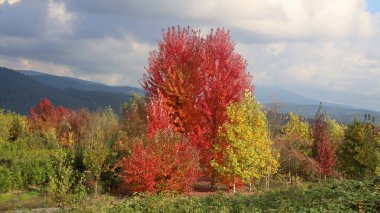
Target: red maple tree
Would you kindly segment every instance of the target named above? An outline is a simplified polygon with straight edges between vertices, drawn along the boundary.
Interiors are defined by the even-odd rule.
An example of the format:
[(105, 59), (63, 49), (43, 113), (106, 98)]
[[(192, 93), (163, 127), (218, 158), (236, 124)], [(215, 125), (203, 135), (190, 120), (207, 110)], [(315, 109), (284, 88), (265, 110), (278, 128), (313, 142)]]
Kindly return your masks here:
[(57, 128), (59, 123), (65, 119), (66, 119), (68, 115), (70, 112), (70, 110), (65, 108), (59, 105), (56, 109), (53, 105), (47, 98), (43, 98), (36, 106), (31, 108), (30, 111), (29, 117), (29, 121), (31, 129), (35, 130), (37, 129), (43, 132), (48, 128), (50, 127), (55, 128)]
[(162, 106), (167, 113), (176, 132), (189, 132), (192, 124), (197, 116), (194, 107), (195, 103), (196, 90), (198, 85), (196, 75), (199, 70), (202, 59), (201, 54), (203, 40), (200, 35), (199, 31), (192, 30), (189, 28), (172, 27), (162, 34), (163, 38), (158, 43), (158, 49), (151, 52), (148, 62), (147, 73), (144, 77), (143, 87), (147, 92), (147, 96), (154, 99), (161, 94), (165, 99), (165, 104)]
[(213, 171), (209, 163), (211, 159), (217, 156), (213, 148), (218, 143), (217, 133), (222, 126), (227, 120), (226, 108), (230, 103), (240, 101), (243, 94), (246, 89), (253, 90), (251, 83), (251, 78), (246, 70), (246, 63), (242, 57), (234, 51), (234, 45), (231, 39), (230, 34), (222, 29), (218, 29), (212, 32), (205, 38), (202, 56), (203, 61), (200, 68), (201, 72), (197, 72), (198, 94), (199, 94), (195, 108), (200, 114), (200, 118), (197, 123), (197, 127), (193, 133), (197, 135), (200, 140), (195, 142), (201, 153), (203, 167), (210, 171), (212, 176), (214, 176)]
[(317, 161), (319, 164), (321, 173), (326, 176), (333, 174), (334, 170), (335, 162), (335, 157), (334, 159), (335, 153), (335, 147), (330, 144), (330, 142), (329, 138), (325, 136), (325, 138), (324, 136), (320, 142), (319, 140), (318, 147), (318, 156)]
[(328, 135), (328, 125), (326, 121), (326, 116), (322, 110), (322, 105), (320, 104), (319, 108), (315, 116), (314, 122), (313, 135), (314, 138), (313, 155), (317, 162), (318, 162), (319, 166), (320, 173), (326, 177), (327, 176), (333, 174), (334, 170), (335, 162), (335, 157), (336, 147), (332, 144)]
[[(162, 110), (168, 114), (170, 124), (174, 131), (188, 135), (193, 144), (200, 151), (202, 167), (206, 173), (214, 177), (210, 161), (217, 155), (214, 151), (214, 145), (218, 143), (217, 136), (218, 129), (227, 121), (226, 108), (232, 102), (239, 101), (243, 93), (247, 89), (253, 90), (250, 76), (246, 70), (246, 63), (242, 57), (236, 53), (229, 33), (223, 29), (212, 30), (204, 39), (200, 32), (188, 28), (172, 27), (163, 33), (163, 38), (158, 44), (158, 49), (150, 53), (147, 70), (148, 74), (144, 78), (143, 86), (149, 99), (156, 100), (159, 95), (163, 96), (158, 100), (164, 100), (161, 105)], [(162, 126), (161, 122), (166, 122), (166, 119), (151, 119), (150, 126)]]
[(170, 191), (174, 190), (179, 191), (189, 191), (192, 185), (198, 177), (198, 173), (199, 163), (197, 150), (189, 145), (188, 141), (182, 137), (167, 131), (157, 133), (156, 137), (148, 141), (145, 145), (141, 142), (134, 145), (132, 152), (130, 157), (124, 157), (120, 159), (118, 163), (121, 167), (122, 172), (120, 174), (124, 186), (131, 192), (137, 192), (142, 191), (155, 192)]
[(171, 109), (166, 107), (166, 100), (164, 96), (160, 92), (154, 97), (150, 98), (150, 99), (147, 105), (147, 127), (148, 125), (147, 135), (149, 138), (153, 138), (158, 132), (165, 130), (173, 130), (174, 128), (170, 120), (169, 114), (172, 110)]

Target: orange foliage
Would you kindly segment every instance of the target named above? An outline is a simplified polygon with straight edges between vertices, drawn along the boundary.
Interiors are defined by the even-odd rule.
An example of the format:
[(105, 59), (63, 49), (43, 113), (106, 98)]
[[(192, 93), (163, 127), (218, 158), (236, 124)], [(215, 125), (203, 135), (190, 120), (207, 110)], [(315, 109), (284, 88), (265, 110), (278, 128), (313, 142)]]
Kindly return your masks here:
[(121, 167), (122, 171), (120, 174), (124, 185), (129, 191), (134, 192), (144, 191), (153, 192), (169, 191), (173, 190), (180, 191), (189, 191), (198, 176), (198, 154), (196, 150), (190, 146), (188, 142), (181, 137), (176, 136), (169, 132), (159, 133), (159, 134), (145, 145), (141, 142), (134, 145), (132, 149), (132, 153), (130, 157), (123, 157), (118, 163)]

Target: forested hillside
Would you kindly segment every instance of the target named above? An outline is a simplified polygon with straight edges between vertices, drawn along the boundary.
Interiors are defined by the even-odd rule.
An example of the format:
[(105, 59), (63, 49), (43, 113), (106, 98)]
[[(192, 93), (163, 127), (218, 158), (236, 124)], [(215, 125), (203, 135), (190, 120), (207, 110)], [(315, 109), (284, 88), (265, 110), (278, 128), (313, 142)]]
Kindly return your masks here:
[(11, 110), (18, 113), (27, 114), (30, 108), (37, 103), (43, 98), (48, 98), (56, 104), (71, 108), (75, 108), (86, 107), (92, 110), (99, 108), (103, 108), (110, 105), (115, 111), (119, 112), (120, 105), (128, 101), (130, 97), (129, 94), (95, 91), (86, 91), (72, 88), (60, 89), (51, 87), (43, 84), (35, 80), (28, 76), (22, 74), (10, 69), (4, 68), (0, 68), (0, 108)]
[(99, 91), (104, 92), (121, 93), (126, 94), (139, 93), (143, 94), (144, 92), (142, 89), (134, 87), (124, 86), (110, 86), (103, 84), (79, 79), (70, 77), (58, 76), (46, 74), (40, 72), (23, 70), (21, 71), (17, 71), (28, 76), (44, 85), (55, 88), (62, 89), (66, 89), (70, 88), (75, 89), (87, 91)]

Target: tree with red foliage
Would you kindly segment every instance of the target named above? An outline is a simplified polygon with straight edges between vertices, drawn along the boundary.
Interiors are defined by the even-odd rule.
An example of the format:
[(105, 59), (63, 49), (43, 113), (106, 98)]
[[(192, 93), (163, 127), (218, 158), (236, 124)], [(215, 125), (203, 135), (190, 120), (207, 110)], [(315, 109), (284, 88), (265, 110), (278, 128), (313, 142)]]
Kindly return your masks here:
[(312, 149), (312, 155), (316, 160), (318, 157), (318, 149), (319, 143), (321, 143), (324, 138), (327, 137), (327, 129), (326, 116), (324, 112), (323, 111), (322, 103), (320, 103), (319, 107), (315, 115), (313, 125), (313, 135), (314, 143)]
[(319, 164), (321, 173), (324, 175), (324, 176), (326, 180), (326, 176), (329, 175), (333, 174), (334, 170), (335, 162), (335, 147), (330, 144), (330, 141), (328, 137), (323, 137), (321, 141), (318, 144), (318, 156), (317, 161)]
[(322, 105), (321, 103), (315, 116), (313, 127), (313, 133), (314, 143), (312, 152), (314, 157), (318, 163), (320, 168), (319, 168), (322, 175), (324, 175), (326, 180), (326, 176), (333, 174), (334, 170), (335, 162), (335, 155), (336, 147), (332, 143), (328, 133), (328, 127), (327, 118), (328, 118), (322, 110)]
[(166, 101), (165, 97), (161, 94), (163, 93), (158, 92), (157, 96), (150, 99), (147, 105), (147, 124), (148, 126), (147, 135), (149, 138), (153, 138), (157, 133), (163, 130), (172, 130), (175, 128), (174, 127), (170, 121), (169, 113), (173, 111), (169, 109), (167, 109), (171, 111), (165, 111)]
[(172, 133), (168, 130), (157, 134), (155, 138), (149, 139), (145, 146), (143, 142), (135, 144), (130, 157), (123, 157), (118, 163), (121, 167), (121, 171), (120, 176), (127, 190), (131, 192), (138, 192), (143, 191), (152, 192), (173, 191), (171, 190), (182, 191), (186, 191), (190, 190), (192, 185), (196, 180), (198, 176), (199, 161), (197, 151), (195, 148), (191, 147), (187, 140), (177, 134)]
[(151, 52), (149, 57), (147, 70), (148, 74), (144, 76), (143, 86), (146, 91), (149, 98), (156, 98), (161, 94), (165, 99), (165, 104), (161, 105), (168, 114), (171, 123), (176, 132), (187, 132), (191, 130), (191, 125), (196, 117), (196, 112), (194, 108), (195, 103), (196, 90), (199, 85), (196, 76), (198, 72), (202, 61), (201, 54), (203, 40), (200, 35), (200, 31), (196, 31), (189, 28), (172, 27), (162, 34), (163, 38), (158, 44), (158, 49)]
[(59, 144), (64, 147), (72, 147), (74, 144), (74, 137), (70, 124), (70, 119), (74, 113), (72, 111), (61, 106), (55, 108), (51, 102), (46, 98), (44, 98), (34, 107), (31, 108), (29, 118), (30, 128), (33, 130), (37, 130), (46, 137), (52, 137), (58, 140)]
[[(202, 168), (214, 179), (215, 174), (209, 162), (218, 154), (214, 152), (214, 146), (218, 143), (217, 136), (218, 129), (227, 121), (226, 108), (230, 103), (240, 101), (246, 88), (252, 90), (250, 75), (246, 71), (246, 63), (241, 56), (234, 51), (234, 46), (229, 33), (222, 29), (213, 30), (204, 39), (199, 32), (188, 28), (172, 27), (163, 33), (163, 38), (158, 44), (158, 49), (150, 53), (147, 70), (148, 74), (144, 78), (143, 86), (147, 93), (148, 98), (154, 100), (162, 100), (160, 108), (168, 114), (170, 124), (175, 132), (187, 134), (195, 147), (200, 151)], [(160, 127), (165, 120), (156, 119), (148, 122), (150, 126)], [(150, 110), (148, 106), (148, 115)]]
[(33, 129), (37, 129), (43, 132), (49, 127), (56, 128), (59, 122), (66, 118), (70, 111), (70, 110), (67, 109), (59, 105), (56, 109), (52, 104), (47, 98), (43, 98), (37, 105), (37, 106), (31, 108), (29, 117), (30, 127)]
[[(214, 147), (219, 143), (217, 135), (218, 131), (227, 120), (227, 106), (232, 103), (240, 101), (246, 89), (253, 90), (251, 83), (251, 78), (246, 69), (246, 63), (240, 54), (234, 52), (234, 45), (231, 39), (230, 34), (222, 29), (217, 29), (214, 33), (213, 29), (203, 43), (202, 59), (203, 59), (198, 76), (197, 84), (198, 92), (197, 102), (195, 107), (201, 116), (197, 124), (201, 131), (194, 134), (200, 134), (201, 141), (196, 141), (202, 157), (202, 164), (209, 172), (214, 181), (215, 174), (209, 162), (218, 155), (214, 152)], [(197, 127), (195, 130), (199, 130)]]

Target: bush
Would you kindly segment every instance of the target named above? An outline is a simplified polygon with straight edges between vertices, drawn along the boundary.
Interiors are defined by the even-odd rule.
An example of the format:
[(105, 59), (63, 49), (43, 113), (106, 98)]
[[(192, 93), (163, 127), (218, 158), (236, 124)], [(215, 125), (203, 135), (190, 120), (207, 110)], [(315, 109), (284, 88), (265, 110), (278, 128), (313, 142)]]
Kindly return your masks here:
[(49, 188), (48, 193), (52, 201), (57, 202), (60, 206), (64, 206), (68, 204), (74, 204), (82, 200), (86, 194), (85, 189), (82, 183), (83, 179), (83, 175), (77, 171), (73, 167), (73, 159), (63, 152), (59, 152), (54, 155), (52, 160), (54, 168), (53, 172), (50, 176)]
[(46, 158), (48, 159), (34, 159), (28, 162), (23, 162), (20, 166), (24, 179), (26, 185), (39, 185), (47, 183), (49, 181), (49, 177), (53, 172), (53, 166), (50, 158)]
[(189, 191), (198, 176), (199, 161), (198, 152), (182, 137), (176, 134), (168, 132), (165, 132), (157, 135), (154, 139), (149, 140), (147, 144), (139, 143), (132, 148), (132, 155), (128, 158), (124, 157), (119, 162), (122, 170), (120, 176), (125, 187), (126, 187), (132, 192), (136, 192), (147, 191), (152, 192), (175, 191)]
[(12, 172), (8, 169), (2, 166), (0, 166), (0, 191), (1, 193), (9, 191), (12, 187)]
[(51, 154), (55, 151), (47, 150), (30, 150), (18, 149), (13, 145), (8, 144), (7, 146), (2, 146), (0, 148), (4, 148), (0, 154), (0, 179), (2, 180), (0, 184), (0, 191), (4, 192), (15, 189), (20, 189), (24, 188), (29, 185), (39, 186), (45, 184), (49, 181), (49, 177), (53, 171), (53, 167), (51, 159)]

